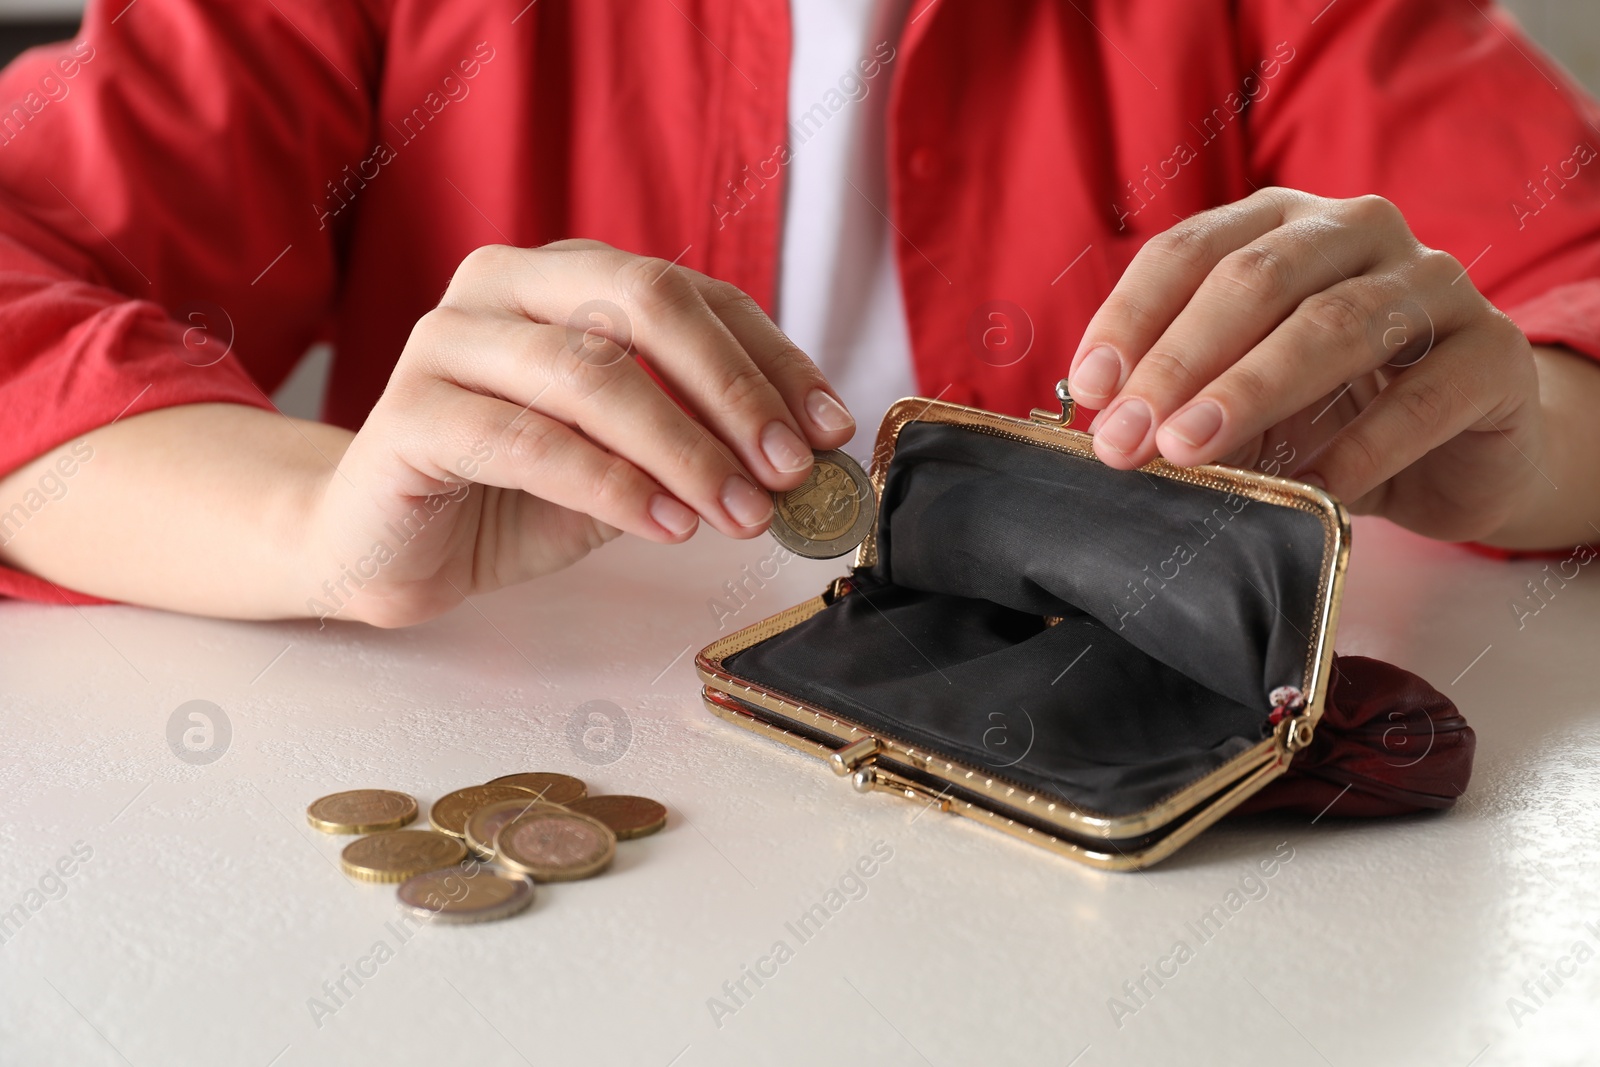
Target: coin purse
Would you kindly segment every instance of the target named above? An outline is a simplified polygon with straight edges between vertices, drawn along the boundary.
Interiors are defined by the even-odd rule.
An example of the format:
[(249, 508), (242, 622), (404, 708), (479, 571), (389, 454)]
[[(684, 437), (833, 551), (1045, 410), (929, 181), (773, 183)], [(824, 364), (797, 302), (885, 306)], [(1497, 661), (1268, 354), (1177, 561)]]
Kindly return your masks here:
[(1134, 472), (1111, 469), (1094, 458), (1091, 436), (1068, 427), (1073, 413), (1062, 388), (1062, 410), (1036, 410), (1026, 420), (920, 398), (898, 401), (881, 424), (870, 471), (878, 518), (846, 573), (818, 596), (711, 643), (696, 658), (707, 708), (732, 723), (826, 761), (864, 793), (879, 790), (971, 819), (1095, 867), (1130, 870), (1162, 860), (1236, 808), (1333, 806), (1336, 814), (1378, 814), (1449, 806), (1469, 775), (1473, 738), (1452, 705), (1418, 677), (1378, 661), (1334, 657), (1333, 642), (1351, 534), (1345, 508), (1322, 490), (1290, 479), (1221, 466), (1179, 468), (1157, 460)]

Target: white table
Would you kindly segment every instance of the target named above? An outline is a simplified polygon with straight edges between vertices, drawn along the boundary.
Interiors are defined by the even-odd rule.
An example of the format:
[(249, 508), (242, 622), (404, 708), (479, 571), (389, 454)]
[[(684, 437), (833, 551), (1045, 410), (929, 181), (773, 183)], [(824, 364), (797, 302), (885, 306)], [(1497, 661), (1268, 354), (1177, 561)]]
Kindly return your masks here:
[[(1600, 744), (1594, 730), (1600, 669), (1600, 569), (1586, 569), (1520, 631), (1509, 605), (1538, 564), (1505, 565), (1360, 522), (1338, 648), (1407, 665), (1455, 697), (1479, 733), (1478, 767), (1468, 799), (1451, 814), (1369, 823), (1260, 818), (1226, 824), (1148, 874), (1097, 873), (961, 820), (882, 795), (860, 796), (819, 764), (715, 720), (702, 709), (690, 659), (718, 631), (708, 601), (773, 546), (704, 535), (676, 551), (623, 540), (560, 576), (489, 597), (414, 630), (216, 622), (121, 607), (80, 610), (0, 602), (1, 909), (25, 908), (0, 947), (0, 1064), (427, 1064), (931, 1064), (1295, 1063), (1442, 1065), (1595, 1062), (1600, 959), (1560, 962), (1578, 939), (1600, 950)], [(523, 768), (573, 772), (601, 791), (653, 794), (672, 809), (666, 831), (622, 846), (615, 869), (592, 881), (541, 888), (531, 913), (487, 926), (424, 928), (396, 947), (394, 889), (350, 882), (336, 866), (342, 839), (309, 830), (302, 814), (310, 799), (341, 788), (382, 785), (431, 800), (459, 786)], [(207, 765), (178, 759), (166, 739), (174, 709), (198, 698), (224, 708), (233, 734), (224, 755)], [(595, 766), (566, 734), (572, 710), (605, 699), (627, 712), (632, 742), (616, 762)], [(787, 929), (881, 840), (893, 856), (805, 943)], [(792, 561), (734, 620), (740, 625), (818, 591), (843, 563)], [(1294, 856), (1204, 945), (1188, 927), (1285, 841)], [(1182, 940), (1194, 955), (1118, 1027), (1108, 1002)], [(1537, 1004), (1521, 988), (1549, 966), (1575, 972)], [(758, 965), (772, 975), (734, 1002), (722, 987)], [(348, 966), (371, 974), (336, 1003), (323, 992)], [(47, 876), (78, 842), (93, 854), (58, 883)], [(793, 955), (760, 963), (782, 939)], [(1537, 1009), (1513, 1019), (1511, 996)]]

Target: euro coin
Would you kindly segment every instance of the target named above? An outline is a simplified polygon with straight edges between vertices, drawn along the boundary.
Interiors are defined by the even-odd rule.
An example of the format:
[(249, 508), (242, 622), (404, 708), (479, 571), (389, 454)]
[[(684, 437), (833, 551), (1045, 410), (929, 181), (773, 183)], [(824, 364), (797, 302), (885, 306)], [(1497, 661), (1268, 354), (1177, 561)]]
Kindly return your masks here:
[(558, 805), (548, 804), (530, 795), (519, 799), (498, 801), (479, 808), (469, 816), (465, 829), (465, 842), (472, 853), (482, 859), (490, 859), (495, 855), (494, 841), (500, 829), (517, 817), (530, 811), (544, 809), (559, 811), (567, 810)]
[(572, 776), (551, 772), (520, 772), (491, 779), (490, 785), (512, 785), (532, 792), (545, 802), (563, 805), (586, 796), (587, 786), (582, 780)]
[(346, 874), (357, 879), (376, 882), (402, 882), (418, 874), (459, 864), (466, 856), (466, 846), (458, 839), (430, 830), (407, 830), (385, 831), (361, 838), (346, 847), (341, 854), (341, 864)]
[(567, 881), (589, 877), (602, 871), (614, 858), (617, 838), (604, 823), (588, 816), (569, 811), (537, 810), (518, 817), (501, 829), (496, 840), (496, 858), (501, 865), (542, 882)]
[(457, 838), (464, 838), (467, 819), (479, 808), (498, 801), (520, 799), (537, 799), (531, 790), (511, 784), (485, 784), (459, 789), (442, 797), (434, 803), (430, 811), (430, 822), (435, 829)]
[(332, 834), (363, 834), (400, 828), (412, 822), (418, 815), (418, 805), (414, 798), (404, 793), (375, 789), (358, 789), (321, 797), (307, 808), (307, 818), (310, 825), (320, 831)]
[(655, 833), (665, 825), (667, 814), (665, 806), (649, 798), (627, 795), (601, 795), (588, 797), (570, 804), (570, 810), (599, 820), (609, 828), (619, 840), (633, 839)]
[(815, 466), (805, 482), (794, 489), (773, 494), (774, 510), (770, 533), (780, 544), (801, 556), (818, 559), (842, 556), (858, 547), (872, 529), (876, 520), (876, 503), (871, 483), (861, 466), (850, 455), (838, 450), (815, 452)]
[(403, 908), (417, 916), (435, 922), (451, 924), (482, 922), (506, 918), (525, 910), (533, 900), (532, 883), (523, 875), (478, 864), (467, 864), (418, 874), (405, 881), (396, 892)]

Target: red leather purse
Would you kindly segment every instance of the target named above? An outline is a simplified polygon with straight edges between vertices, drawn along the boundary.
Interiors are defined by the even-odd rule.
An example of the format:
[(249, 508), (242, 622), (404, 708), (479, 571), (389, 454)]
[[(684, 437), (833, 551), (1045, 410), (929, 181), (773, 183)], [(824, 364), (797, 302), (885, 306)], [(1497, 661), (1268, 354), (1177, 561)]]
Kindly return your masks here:
[(1328, 698), (1311, 744), (1297, 755), (1286, 772), (1233, 811), (1235, 815), (1277, 810), (1339, 816), (1374, 817), (1447, 809), (1465, 792), (1471, 775), (1476, 736), (1453, 702), (1420, 677), (1386, 662), (1359, 656), (1335, 656)]

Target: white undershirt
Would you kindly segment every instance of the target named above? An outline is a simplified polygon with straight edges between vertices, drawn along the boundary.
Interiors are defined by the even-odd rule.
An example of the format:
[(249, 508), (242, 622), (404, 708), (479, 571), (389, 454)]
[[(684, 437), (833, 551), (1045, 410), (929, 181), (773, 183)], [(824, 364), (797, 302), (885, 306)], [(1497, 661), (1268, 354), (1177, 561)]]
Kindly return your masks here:
[[(895, 62), (880, 63), (897, 44), (910, 0), (791, 0), (793, 39), (788, 105), (790, 158), (779, 279), (779, 326), (815, 361), (856, 417), (858, 429), (847, 450), (864, 461), (870, 452), (880, 418), (893, 401), (916, 393), (904, 307), (894, 257), (894, 233), (888, 222), (886, 111)], [(862, 61), (878, 60), (881, 67), (870, 80), (862, 75)]]

